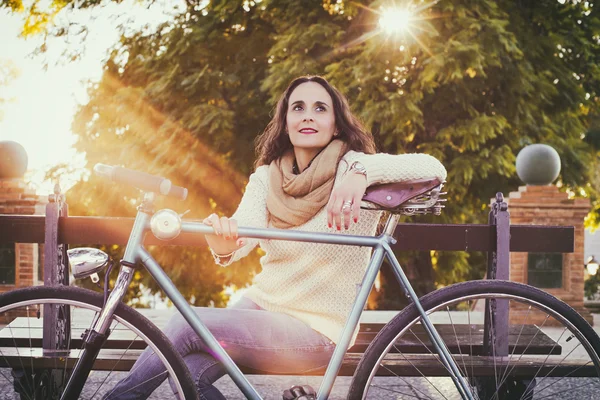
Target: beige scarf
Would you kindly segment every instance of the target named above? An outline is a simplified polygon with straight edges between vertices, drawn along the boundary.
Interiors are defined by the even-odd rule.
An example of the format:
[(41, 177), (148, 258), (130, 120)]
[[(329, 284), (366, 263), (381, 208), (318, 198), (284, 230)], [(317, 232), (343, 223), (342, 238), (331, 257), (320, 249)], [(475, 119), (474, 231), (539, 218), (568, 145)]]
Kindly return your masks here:
[(344, 141), (335, 139), (315, 157), (308, 168), (296, 176), (292, 171), (295, 159), (293, 150), (290, 150), (283, 155), (269, 164), (269, 193), (267, 199), (267, 205), (271, 222), (274, 227), (283, 229), (298, 226), (306, 222), (319, 212), (327, 204), (333, 186), (338, 164), (348, 149)]

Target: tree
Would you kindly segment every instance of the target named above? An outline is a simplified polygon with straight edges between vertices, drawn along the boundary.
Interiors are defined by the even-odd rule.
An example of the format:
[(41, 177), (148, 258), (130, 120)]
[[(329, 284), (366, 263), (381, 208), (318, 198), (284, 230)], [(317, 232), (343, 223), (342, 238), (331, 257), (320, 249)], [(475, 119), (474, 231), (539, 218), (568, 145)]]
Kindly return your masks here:
[[(489, 201), (497, 191), (508, 192), (519, 184), (514, 173), (515, 154), (526, 144), (541, 142), (548, 143), (558, 150), (563, 165), (560, 182), (564, 189), (582, 190), (595, 198), (597, 188), (588, 186), (592, 152), (581, 139), (587, 125), (587, 109), (597, 109), (598, 79), (598, 13), (588, 5), (577, 2), (560, 3), (551, 1), (442, 1), (424, 12), (424, 16), (434, 18), (414, 25), (419, 41), (401, 48), (393, 41), (383, 44), (368, 40), (357, 54), (330, 65), (327, 73), (346, 93), (356, 93), (355, 105), (381, 140), (382, 148), (390, 152), (423, 151), (437, 156), (448, 168), (449, 205), (441, 219), (447, 222), (484, 222)], [(483, 255), (453, 254), (436, 254), (437, 284), (481, 276), (485, 268)], [(412, 267), (409, 259), (408, 270), (428, 273), (422, 262)]]
[[(516, 154), (526, 144), (544, 142), (558, 149), (563, 167), (558, 183), (562, 190), (591, 197), (597, 205), (589, 224), (598, 221), (597, 183), (589, 177), (597, 162), (597, 149), (584, 139), (594, 114), (598, 116), (600, 24), (597, 8), (591, 2), (542, 0), (442, 0), (434, 3), (412, 2), (415, 16), (403, 37), (378, 33), (378, 21), (389, 1), (355, 2), (324, 0), (295, 1), (289, 0), (241, 1), (211, 1), (203, 7), (190, 2), (186, 11), (151, 35), (124, 36), (109, 60), (102, 82), (90, 87), (90, 103), (81, 109), (73, 128), (81, 137), (78, 147), (94, 162), (120, 163), (164, 175), (191, 189), (194, 216), (201, 217), (214, 208), (230, 214), (240, 197), (244, 179), (252, 169), (254, 137), (265, 127), (276, 99), (292, 78), (304, 74), (323, 74), (349, 97), (352, 107), (374, 134), (381, 151), (393, 153), (426, 152), (439, 158), (448, 168), (449, 205), (435, 222), (460, 223), (484, 223), (490, 199), (499, 191), (506, 193), (519, 185), (514, 166)], [(486, 258), (480, 253), (432, 253), (402, 255), (401, 262), (421, 293), (452, 282), (482, 277)], [(90, 181), (89, 200), (105, 194), (95, 211), (118, 210), (113, 203), (126, 194)], [(377, 301), (393, 308), (401, 305), (393, 285)], [(222, 178), (206, 183), (209, 178), (217, 174)], [(434, 221), (430, 216), (413, 220)]]

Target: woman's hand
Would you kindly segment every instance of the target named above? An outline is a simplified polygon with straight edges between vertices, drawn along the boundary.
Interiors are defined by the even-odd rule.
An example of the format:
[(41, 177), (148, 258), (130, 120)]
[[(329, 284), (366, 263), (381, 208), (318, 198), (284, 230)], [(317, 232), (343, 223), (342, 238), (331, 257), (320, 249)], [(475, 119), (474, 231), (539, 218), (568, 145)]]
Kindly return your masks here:
[(246, 240), (238, 237), (238, 228), (236, 220), (226, 217), (220, 217), (214, 213), (203, 220), (203, 223), (213, 227), (215, 234), (204, 235), (210, 248), (216, 253), (222, 255), (231, 253), (245, 245)]
[(349, 229), (351, 217), (357, 224), (360, 210), (360, 203), (367, 187), (367, 183), (366, 176), (359, 173), (349, 172), (342, 178), (342, 182), (332, 191), (327, 207), (327, 221), (330, 228), (335, 225), (337, 230), (341, 230), (343, 215), (343, 223), (346, 230)]

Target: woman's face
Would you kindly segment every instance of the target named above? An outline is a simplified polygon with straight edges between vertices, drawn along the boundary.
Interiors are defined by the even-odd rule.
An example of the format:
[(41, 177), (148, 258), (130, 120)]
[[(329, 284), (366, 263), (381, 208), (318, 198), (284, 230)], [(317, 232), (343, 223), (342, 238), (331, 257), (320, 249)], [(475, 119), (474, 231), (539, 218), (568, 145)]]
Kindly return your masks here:
[(322, 85), (315, 82), (305, 82), (296, 87), (291, 94), (289, 99), (286, 120), (290, 140), (296, 151), (300, 150), (307, 151), (315, 154), (330, 143), (336, 131), (335, 118), (332, 98)]

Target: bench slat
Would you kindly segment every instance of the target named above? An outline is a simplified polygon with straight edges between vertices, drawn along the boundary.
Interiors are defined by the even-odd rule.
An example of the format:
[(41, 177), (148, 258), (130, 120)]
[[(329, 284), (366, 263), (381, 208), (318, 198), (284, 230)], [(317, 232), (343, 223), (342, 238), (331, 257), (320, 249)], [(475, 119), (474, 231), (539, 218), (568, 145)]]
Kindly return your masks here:
[[(597, 377), (597, 372), (593, 365), (586, 365), (576, 360), (563, 361), (558, 367), (552, 363), (542, 366), (549, 361), (544, 357), (523, 356), (517, 361), (512, 359), (509, 363), (499, 358), (495, 362), (496, 370), (506, 370), (507, 366), (514, 367), (509, 374), (515, 377), (530, 377), (534, 375), (556, 377)], [(436, 356), (406, 354), (408, 355), (393, 354), (387, 356), (383, 363), (386, 368), (380, 368), (378, 375), (385, 376), (421, 376), (415, 365), (425, 376), (447, 376), (446, 372)], [(7, 348), (0, 348), (0, 368), (30, 368), (31, 364), (35, 368), (64, 368), (64, 354), (58, 360), (49, 356), (44, 356), (41, 349), (37, 348), (31, 351), (23, 349)], [(95, 370), (105, 370), (126, 371), (130, 370), (141, 351), (137, 350), (129, 350), (125, 351), (115, 349), (113, 350), (101, 350), (99, 357), (94, 365)], [(489, 361), (487, 357), (466, 357), (457, 357), (457, 362), (460, 368), (466, 368), (477, 376), (494, 376), (494, 363)], [(352, 376), (363, 354), (349, 353), (345, 357), (340, 372), (341, 376)], [(240, 367), (245, 374), (276, 375), (309, 375), (322, 376), (325, 372), (325, 367), (307, 374), (283, 374), (277, 371), (262, 371), (244, 367)], [(71, 350), (70, 357), (67, 357), (67, 369), (74, 367), (80, 350)]]
[[(461, 354), (483, 355), (483, 325), (468, 325), (434, 324), (452, 354)], [(512, 325), (509, 329), (509, 335), (508, 340), (510, 353), (516, 345), (515, 353), (526, 351), (527, 354), (561, 354), (562, 348), (554, 341), (534, 325), (528, 325), (522, 326)], [(408, 331), (396, 344), (396, 348), (391, 352), (420, 353), (429, 353), (424, 346), (433, 349), (430, 339), (422, 326), (418, 325), (412, 329), (412, 333)], [(370, 343), (376, 337), (377, 332), (365, 332), (358, 335), (356, 343), (349, 351), (355, 352), (364, 352)]]
[[(65, 368), (65, 358), (67, 365), (66, 369), (73, 368), (78, 359), (81, 350), (70, 350), (67, 357), (64, 351), (57, 352), (56, 356), (52, 357), (49, 353), (44, 354), (41, 348), (8, 348), (0, 347), (0, 368), (31, 368), (31, 364), (35, 368)], [(101, 370), (129, 371), (143, 350), (102, 349), (94, 365), (94, 369)]]
[[(403, 237), (393, 247), (394, 251), (411, 250), (480, 251), (496, 251), (496, 226), (484, 224), (416, 224), (404, 223), (397, 226), (395, 237)], [(58, 243), (79, 244), (126, 244), (133, 225), (134, 218), (72, 216), (59, 218)], [(555, 252), (570, 253), (574, 251), (574, 226), (552, 226), (510, 225), (510, 251), (515, 252)], [(45, 219), (44, 215), (0, 215), (0, 243), (44, 243)], [(152, 235), (147, 236), (145, 244), (195, 246), (205, 246), (203, 235), (183, 233), (175, 239), (167, 242), (158, 240)], [(426, 236), (426, 241), (422, 240)]]
[[(506, 371), (509, 365), (511, 369), (509, 376), (526, 378), (536, 375), (554, 377), (598, 377), (598, 372), (592, 363), (587, 365), (577, 360), (563, 361), (559, 366), (544, 357), (524, 356), (519, 359), (507, 361), (500, 358), (496, 359), (496, 371)], [(385, 357), (383, 363), (386, 368), (379, 368), (377, 376), (421, 376), (415, 366), (426, 376), (448, 376), (446, 371), (438, 360), (437, 356), (423, 355), (409, 355), (393, 354)], [(487, 357), (474, 356), (476, 357), (465, 356), (467, 357), (455, 357), (460, 369), (467, 368), (471, 376), (494, 376), (494, 363), (487, 360)], [(341, 374), (345, 376), (352, 375), (361, 358), (362, 354), (348, 354), (341, 369)], [(314, 375), (324, 374), (325, 369)]]
[[(453, 354), (462, 354), (483, 355), (483, 325), (477, 325), (458, 325), (435, 324), (436, 328)], [(516, 353), (525, 351), (529, 354), (561, 354), (561, 347), (536, 327), (532, 325), (527, 325), (522, 328), (518, 326), (511, 326), (509, 333), (509, 351), (513, 351), (516, 344)], [(13, 346), (22, 347), (41, 347), (42, 336), (43, 332), (39, 320), (29, 321), (28, 328), (26, 318), (20, 318), (0, 331), (0, 347), (7, 347)], [(432, 349), (431, 341), (422, 327), (418, 325), (410, 332), (397, 342), (396, 347), (392, 352), (417, 353), (430, 353), (427, 348)], [(105, 347), (110, 349), (114, 348), (121, 349), (130, 347), (134, 349), (144, 349), (145, 343), (140, 339), (135, 337), (134, 333), (129, 330), (121, 329), (114, 329), (110, 335)], [(353, 352), (364, 352), (384, 324), (369, 324), (369, 332), (359, 332), (355, 345), (349, 350)], [(89, 324), (75, 325), (72, 329), (71, 348), (81, 348), (82, 344), (81, 336)]]

